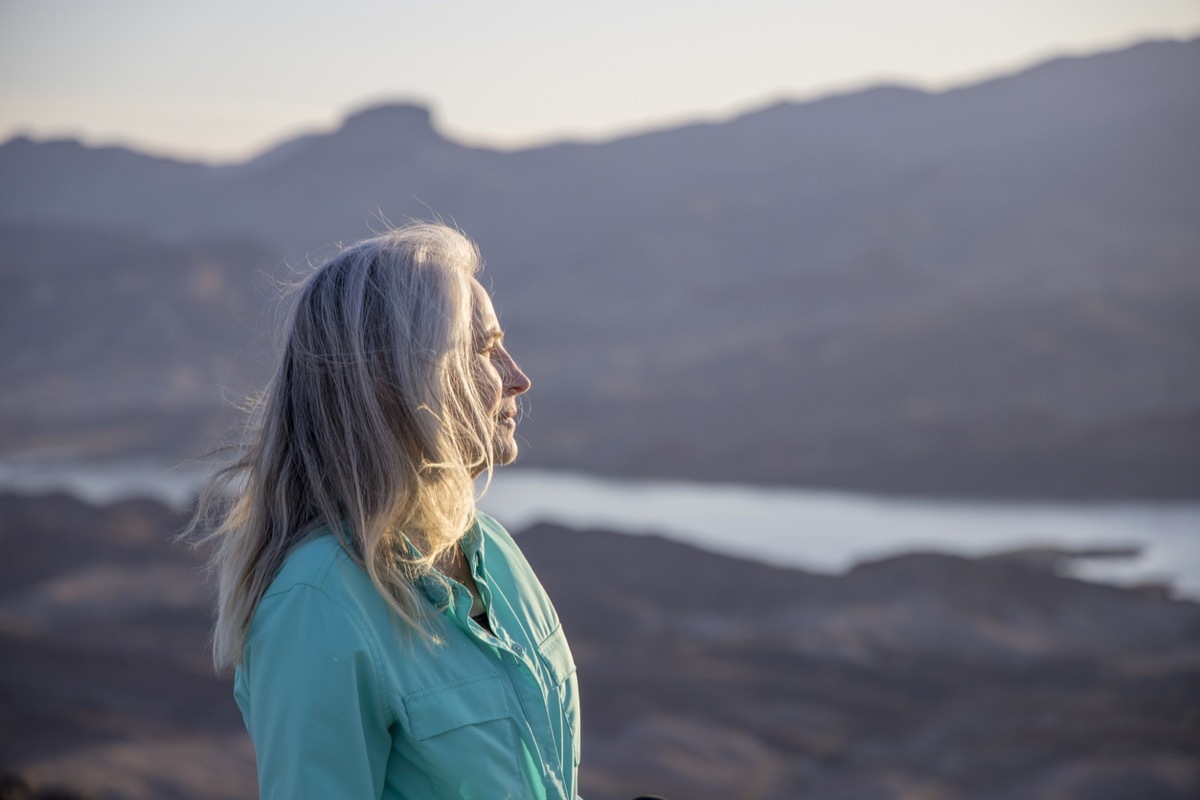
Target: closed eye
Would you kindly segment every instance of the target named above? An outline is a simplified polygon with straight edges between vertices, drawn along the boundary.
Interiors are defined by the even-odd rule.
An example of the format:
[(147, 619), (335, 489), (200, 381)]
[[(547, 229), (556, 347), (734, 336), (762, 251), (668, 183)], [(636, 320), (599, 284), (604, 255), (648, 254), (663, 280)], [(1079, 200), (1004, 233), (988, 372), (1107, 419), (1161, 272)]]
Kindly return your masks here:
[(492, 330), (487, 336), (481, 349), (477, 351), (481, 354), (493, 354), (502, 346), (503, 336), (503, 332), (498, 330)]

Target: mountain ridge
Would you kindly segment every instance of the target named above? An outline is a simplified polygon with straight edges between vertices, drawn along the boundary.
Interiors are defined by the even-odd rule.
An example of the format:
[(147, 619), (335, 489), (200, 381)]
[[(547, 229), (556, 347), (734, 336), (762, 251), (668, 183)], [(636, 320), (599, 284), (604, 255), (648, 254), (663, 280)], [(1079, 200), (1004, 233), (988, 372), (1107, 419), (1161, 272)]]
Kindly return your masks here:
[[(228, 314), (243, 331), (260, 329), (266, 276), (286, 277), (384, 224), (438, 215), (463, 227), (481, 246), (510, 343), (536, 384), (522, 428), (528, 464), (595, 472), (958, 495), (1197, 497), (1200, 486), (1200, 377), (1193, 360), (1200, 343), (1200, 147), (1200, 88), (1179, 65), (1200, 64), (1200, 42), (1151, 44), (1102, 56), (1068, 59), (977, 86), (938, 93), (885, 88), (597, 145), (560, 145), (508, 153), (460, 146), (441, 137), (429, 112), (413, 105), (365, 112), (347, 127), (354, 136), (301, 139), (261, 161), (226, 170), (106, 157), (92, 170), (77, 147), (60, 161), (14, 158), (12, 147), (0, 148), (0, 244), (38, 233), (39, 257), (19, 261), (0, 250), (0, 274), (13, 281), (0, 313), (47, 335), (0, 360), (10, 425), (0, 448), (37, 448), (89, 421), (45, 416), (68, 396), (89, 398), (131, 420), (178, 419), (180, 408), (155, 406), (166, 374), (182, 369), (200, 387), (208, 376), (237, 375), (225, 394), (244, 397), (259, 364), (229, 372), (228, 337), (204, 340), (205, 314)], [(178, 352), (137, 363), (118, 346), (155, 329), (137, 313), (169, 318)], [(130, 376), (121, 391), (69, 370), (67, 354), (112, 339), (91, 367)], [(195, 295), (136, 272), (153, 266), (128, 254), (140, 250), (187, 265)], [(82, 261), (73, 234), (56, 241), (54, 229), (130, 235), (142, 244), (101, 244)], [(125, 300), (95, 270), (123, 275)], [(237, 288), (216, 308), (208, 285)], [(146, 432), (136, 447), (161, 447), (160, 433)], [(43, 369), (16, 382), (17, 361)], [(72, 297), (71, 272), (91, 296)], [(71, 319), (76, 326), (44, 326), (42, 319)], [(138, 402), (139, 382), (157, 389)]]
[(418, 112), (413, 119), (423, 118), (424, 126), (439, 139), (464, 148), (500, 154), (516, 154), (561, 147), (601, 147), (618, 142), (684, 129), (717, 127), (781, 110), (838, 102), (863, 96), (894, 93), (909, 96), (937, 97), (991, 85), (1002, 85), (1011, 79), (1041, 71), (1057, 69), (1082, 61), (1139, 51), (1197, 45), (1200, 37), (1186, 38), (1150, 38), (1130, 45), (1101, 49), (1096, 51), (1049, 56), (1022, 67), (998, 71), (988, 77), (972, 79), (939, 89), (929, 89), (913, 84), (883, 80), (852, 89), (834, 90), (803, 99), (781, 98), (760, 102), (735, 112), (717, 115), (711, 119), (685, 119), (596, 140), (581, 141), (568, 137), (517, 148), (471, 145), (444, 135), (437, 128), (433, 104), (411, 99), (378, 100), (351, 107), (343, 114), (337, 127), (325, 132), (311, 130), (301, 124), (294, 133), (278, 136), (274, 142), (245, 157), (226, 160), (149, 153), (147, 149), (131, 144), (112, 142), (88, 145), (78, 136), (56, 134), (41, 136), (19, 131), (0, 143), (0, 149), (13, 144), (51, 145), (71, 142), (85, 150), (126, 152), (156, 161), (164, 161), (222, 169), (247, 166), (277, 150), (297, 142), (332, 137), (345, 130), (346, 126), (357, 119), (395, 110), (405, 113)]

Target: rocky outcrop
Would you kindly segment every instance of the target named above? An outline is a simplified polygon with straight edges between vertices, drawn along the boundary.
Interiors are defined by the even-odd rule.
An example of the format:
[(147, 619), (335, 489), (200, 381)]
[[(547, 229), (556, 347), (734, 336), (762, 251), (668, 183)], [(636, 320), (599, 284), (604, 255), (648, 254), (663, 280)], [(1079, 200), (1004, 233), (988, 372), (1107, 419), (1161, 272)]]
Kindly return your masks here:
[[(1175, 599), (1162, 587), (1120, 588), (1079, 581), (1058, 572), (1066, 553), (1024, 552), (974, 559), (920, 552), (862, 564), (843, 575), (816, 574), (719, 556), (658, 538), (542, 526), (518, 535), (518, 541), (556, 602), (578, 664), (584, 715), (582, 794), (590, 800), (622, 800), (643, 792), (693, 800), (832, 798), (1015, 800), (1029, 798), (1190, 798), (1200, 789), (1200, 605)], [(254, 796), (254, 759), (225, 676), (212, 675), (206, 654), (210, 596), (200, 570), (201, 554), (169, 540), (185, 520), (162, 505), (137, 499), (96, 508), (64, 495), (6, 496), (0, 502), (0, 768), (16, 771), (36, 785), (63, 784), (107, 798), (243, 798)]]

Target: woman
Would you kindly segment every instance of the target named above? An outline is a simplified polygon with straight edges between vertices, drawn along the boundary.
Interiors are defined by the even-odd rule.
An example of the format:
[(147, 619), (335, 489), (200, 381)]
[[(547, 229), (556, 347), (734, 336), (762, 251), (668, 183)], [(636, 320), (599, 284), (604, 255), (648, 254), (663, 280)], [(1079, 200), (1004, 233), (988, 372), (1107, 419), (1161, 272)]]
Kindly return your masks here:
[(490, 297), (475, 277), (482, 264), (477, 249), (463, 234), (439, 224), (416, 224), (352, 245), (318, 268), (299, 288), (275, 375), (260, 400), (241, 457), (210, 484), (193, 527), (215, 516), (213, 566), (220, 584), (214, 651), (217, 667), (235, 665), (235, 696), (256, 749), (261, 798), (575, 798), (579, 756), (579, 710), (574, 662), (552, 605), (507, 531), (475, 508), (474, 478), (516, 458), (517, 400), (531, 384), (506, 350)]

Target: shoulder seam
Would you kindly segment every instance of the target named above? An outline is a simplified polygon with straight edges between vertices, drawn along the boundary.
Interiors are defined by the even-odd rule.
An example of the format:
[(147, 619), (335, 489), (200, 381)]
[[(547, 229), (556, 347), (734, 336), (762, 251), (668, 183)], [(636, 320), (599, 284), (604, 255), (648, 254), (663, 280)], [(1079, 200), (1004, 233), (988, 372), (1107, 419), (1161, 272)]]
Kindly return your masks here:
[[(282, 597), (290, 594), (295, 588), (307, 588), (318, 592), (343, 613), (355, 627), (370, 651), (377, 692), (380, 698), (386, 717), (390, 720), (398, 719), (387, 690), (387, 684), (382, 675), (383, 659), (377, 642), (369, 627), (360, 617), (358, 612), (330, 593), (322, 586), (307, 580), (301, 580), (287, 586), (269, 597)], [(326, 566), (324, 572), (329, 571)]]
[[(335, 540), (331, 551), (325, 555), (315, 568), (302, 578), (273, 590), (269, 588), (262, 599), (287, 592), (295, 585), (310, 585), (318, 589), (332, 568), (334, 562), (341, 556), (345, 555), (342, 547)], [(285, 556), (284, 565), (277, 574), (276, 579), (282, 573), (288, 558), (300, 549), (298, 548)]]

